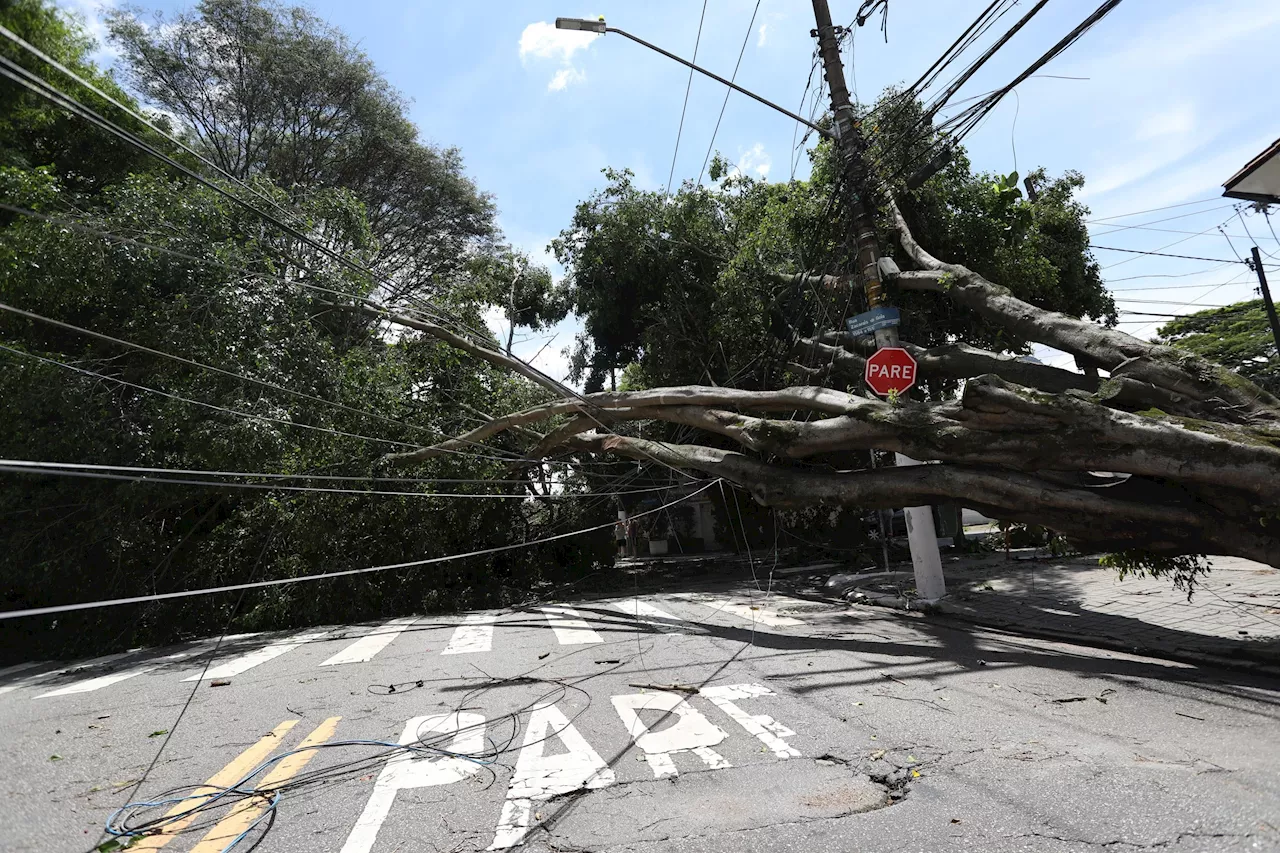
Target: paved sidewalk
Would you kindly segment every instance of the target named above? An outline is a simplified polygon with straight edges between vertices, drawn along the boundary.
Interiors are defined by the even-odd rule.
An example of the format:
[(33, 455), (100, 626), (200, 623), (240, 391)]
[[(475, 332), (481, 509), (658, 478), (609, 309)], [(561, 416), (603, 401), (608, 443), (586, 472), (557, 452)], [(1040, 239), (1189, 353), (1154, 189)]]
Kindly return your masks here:
[(1131, 577), (1120, 581), (1114, 570), (1099, 566), (1096, 557), (1029, 559), (1031, 552), (1024, 551), (1007, 560), (1003, 552), (945, 563), (949, 596), (940, 607), (944, 613), (970, 621), (1043, 635), (1076, 638), (1126, 650), (1184, 657), (1207, 657), (1280, 666), (1280, 570), (1234, 557), (1211, 557), (1212, 570), (1197, 587), (1191, 602), (1167, 580)]

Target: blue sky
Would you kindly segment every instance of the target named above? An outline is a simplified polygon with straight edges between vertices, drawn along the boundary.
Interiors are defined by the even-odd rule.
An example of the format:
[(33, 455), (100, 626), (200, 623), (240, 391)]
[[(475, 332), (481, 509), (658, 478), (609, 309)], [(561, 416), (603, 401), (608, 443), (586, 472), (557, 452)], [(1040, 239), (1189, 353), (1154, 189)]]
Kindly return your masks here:
[[(506, 237), (537, 256), (570, 219), (575, 204), (603, 184), (602, 167), (630, 167), (644, 187), (659, 188), (668, 182), (688, 70), (620, 36), (595, 37), (553, 30), (555, 16), (606, 17), (608, 22), (689, 58), (693, 52), (702, 2), (571, 0), (489, 3), (315, 0), (307, 6), (355, 39), (392, 83), (412, 100), (411, 115), (426, 140), (462, 149), (468, 173), (496, 199)], [(1233, 260), (1252, 245), (1247, 229), (1264, 252), (1280, 253), (1262, 215), (1237, 217), (1229, 200), (1219, 199), (1222, 182), (1280, 134), (1280, 86), (1275, 86), (1274, 47), (1280, 35), (1280, 3), (1275, 0), (1127, 0), (1043, 72), (1085, 79), (1032, 78), (965, 141), (976, 168), (998, 172), (1075, 169), (1084, 173), (1094, 242), (1103, 245)], [(746, 31), (756, 0), (708, 0), (697, 61), (728, 77), (744, 38), (748, 39), (737, 82), (796, 111), (809, 74), (813, 49), (811, 4), (799, 0), (762, 0), (754, 25)], [(913, 80), (945, 49), (990, 0), (890, 0), (887, 45), (875, 18), (856, 33), (852, 55), (846, 50), (847, 73), (862, 100), (871, 100), (886, 85)], [(1255, 280), (1241, 263), (1223, 264), (1096, 250), (1105, 275), (1126, 310), (1175, 314), (1252, 297)], [(775, 181), (790, 177), (795, 122), (737, 94), (731, 96), (714, 148), (751, 175)], [(1053, 0), (957, 94), (957, 99), (983, 92), (1009, 81), (1097, 6), (1096, 0)], [(674, 172), (674, 182), (698, 178), (725, 90), (712, 80), (694, 78)], [(521, 346), (526, 357), (541, 349), (538, 365), (560, 377), (575, 325), (569, 320), (548, 337), (531, 335)], [(1160, 319), (1125, 314), (1121, 329), (1146, 337), (1154, 334)], [(59, 0), (94, 23), (106, 0)], [(848, 23), (860, 3), (855, 0), (831, 0), (833, 19)], [(140, 5), (171, 13), (191, 3), (140, 0)], [(1129, 217), (1124, 214), (1203, 200), (1198, 203)], [(1064, 366), (1070, 359), (1041, 349), (1044, 359)], [(807, 174), (807, 159), (800, 156), (799, 177)], [(1024, 0), (1008, 21), (1032, 4)]]

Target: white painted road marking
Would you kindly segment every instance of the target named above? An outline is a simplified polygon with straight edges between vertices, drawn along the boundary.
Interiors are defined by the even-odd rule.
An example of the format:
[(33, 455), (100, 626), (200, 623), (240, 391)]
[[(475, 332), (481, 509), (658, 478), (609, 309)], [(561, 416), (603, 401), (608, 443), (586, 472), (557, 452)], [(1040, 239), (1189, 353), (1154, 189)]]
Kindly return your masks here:
[(602, 637), (582, 619), (580, 614), (572, 608), (560, 606), (548, 606), (541, 608), (561, 645), (569, 645), (603, 643)]
[(39, 684), (56, 676), (75, 673), (81, 670), (88, 670), (114, 662), (128, 656), (134, 652), (122, 652), (108, 655), (80, 663), (73, 666), (41, 672), (21, 678), (9, 684), (0, 687), (0, 695), (14, 691), (20, 688)]
[(48, 661), (32, 661), (34, 662), (21, 663), (0, 669), (0, 679), (16, 673), (39, 666), (48, 664)]
[(392, 620), (373, 629), (367, 634), (349, 645), (320, 664), (324, 666), (367, 662), (390, 644), (399, 634), (416, 621), (418, 617), (407, 617)]
[[(532, 711), (518, 759), (490, 850), (505, 849), (521, 843), (531, 824), (533, 802), (584, 788), (602, 788), (614, 784), (615, 774), (555, 705), (537, 707)], [(544, 755), (548, 740), (557, 736), (569, 752), (550, 756)]]
[(157, 669), (166, 661), (180, 660), (191, 656), (194, 652), (183, 652), (166, 656), (154, 662), (84, 680), (41, 694), (35, 698), (43, 698), (92, 692), (122, 681), (142, 675)]
[[(710, 769), (724, 769), (731, 766), (728, 761), (710, 748), (727, 738), (727, 734), (686, 702), (682, 696), (668, 692), (649, 693), (612, 696), (612, 703), (637, 746), (642, 750), (656, 778), (678, 775), (672, 756), (677, 752), (691, 751), (702, 759)], [(676, 724), (652, 733), (638, 715), (643, 710), (663, 712), (676, 715)]]
[[(478, 772), (482, 765), (467, 759), (442, 755), (416, 756), (409, 753), (400, 753), (389, 759), (379, 775), (369, 800), (343, 846), (341, 853), (368, 853), (372, 850), (378, 831), (388, 815), (398, 790), (452, 784)], [(456, 733), (448, 751), (460, 754), (478, 754), (484, 750), (485, 718), (477, 713), (458, 712), (454, 713), (419, 717), (409, 720), (399, 741), (402, 745), (413, 743), (432, 733), (443, 734)]]
[(298, 634), (267, 645), (215, 666), (211, 666), (203, 672), (197, 672), (183, 679), (184, 682), (206, 679), (223, 679), (233, 677), (286, 653), (306, 643), (323, 637), (328, 631)]
[(446, 655), (486, 652), (491, 650), (493, 637), (495, 616), (483, 613), (473, 613), (465, 617), (463, 624), (456, 628), (447, 647), (442, 653)]
[(653, 605), (638, 599), (628, 599), (611, 603), (613, 607), (625, 614), (664, 633), (673, 633), (681, 631), (687, 623), (675, 616)]
[(780, 738), (796, 736), (794, 732), (768, 715), (750, 715), (735, 704), (733, 700), (740, 700), (762, 696), (777, 695), (764, 685), (752, 684), (738, 684), (703, 688), (699, 693), (711, 701), (742, 726), (744, 730), (758, 738), (780, 758), (799, 757), (801, 753)]
[(697, 603), (741, 618), (747, 621), (771, 627), (784, 627), (805, 624), (800, 620), (792, 617), (780, 615), (774, 610), (739, 599), (730, 599), (704, 595), (682, 593), (672, 596), (680, 599)]

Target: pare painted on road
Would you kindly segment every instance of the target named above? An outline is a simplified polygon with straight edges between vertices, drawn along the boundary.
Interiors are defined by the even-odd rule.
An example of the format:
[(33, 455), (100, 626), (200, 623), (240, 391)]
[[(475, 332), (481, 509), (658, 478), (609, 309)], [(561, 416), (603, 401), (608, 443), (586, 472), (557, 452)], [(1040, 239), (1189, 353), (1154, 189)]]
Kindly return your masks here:
[[(569, 792), (607, 787), (615, 783), (615, 772), (554, 703), (533, 708), (489, 850), (505, 849), (521, 844), (533, 823), (535, 804)], [(371, 853), (381, 825), (390, 815), (398, 790), (454, 784), (477, 774), (484, 765), (463, 756), (481, 754), (485, 745), (486, 719), (469, 711), (412, 718), (406, 724), (399, 743), (412, 744), (431, 734), (453, 737), (441, 755), (421, 757), (402, 752), (389, 760), (380, 773), (370, 796), (341, 853)], [(685, 752), (697, 757), (709, 770), (729, 769), (730, 763), (713, 748), (729, 738), (729, 734), (689, 702), (689, 698), (672, 692), (652, 691), (611, 697), (612, 704), (635, 747), (641, 751), (655, 779), (678, 775), (673, 757)], [(703, 688), (699, 694), (778, 758), (798, 757), (801, 753), (783, 740), (796, 734), (766, 714), (752, 714), (737, 703), (775, 694), (769, 688), (754, 683)], [(640, 718), (641, 711), (654, 711), (675, 717), (675, 724), (655, 733)], [(548, 756), (550, 740), (557, 739), (563, 748)]]

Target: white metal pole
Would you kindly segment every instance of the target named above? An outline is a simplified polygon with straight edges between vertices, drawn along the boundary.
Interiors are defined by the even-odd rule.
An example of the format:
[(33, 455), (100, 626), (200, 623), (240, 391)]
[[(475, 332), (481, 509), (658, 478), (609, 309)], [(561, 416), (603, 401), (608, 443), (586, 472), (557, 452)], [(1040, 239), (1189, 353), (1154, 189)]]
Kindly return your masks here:
[[(904, 511), (918, 597), (925, 602), (935, 601), (946, 595), (946, 588), (937, 540), (932, 508), (927, 506), (906, 507)], [(896, 457), (898, 466), (918, 465), (922, 463), (899, 453)]]

